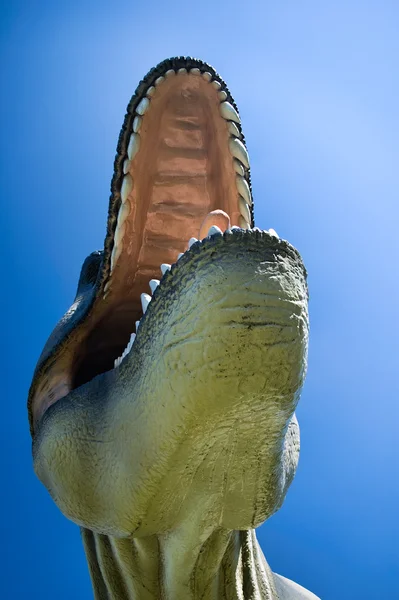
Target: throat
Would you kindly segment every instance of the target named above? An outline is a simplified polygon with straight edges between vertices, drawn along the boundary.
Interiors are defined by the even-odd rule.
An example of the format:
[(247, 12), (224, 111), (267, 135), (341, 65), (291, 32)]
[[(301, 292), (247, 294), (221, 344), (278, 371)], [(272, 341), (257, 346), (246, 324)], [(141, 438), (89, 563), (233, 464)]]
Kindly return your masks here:
[(82, 529), (82, 536), (92, 582), (95, 600), (181, 600), (221, 600), (247, 600), (251, 599), (276, 600), (277, 596), (272, 573), (258, 544), (254, 530), (240, 531), (230, 531), (220, 528), (215, 530), (205, 539), (192, 539), (190, 535), (193, 531), (192, 524), (188, 524), (187, 528), (144, 538), (116, 538)]

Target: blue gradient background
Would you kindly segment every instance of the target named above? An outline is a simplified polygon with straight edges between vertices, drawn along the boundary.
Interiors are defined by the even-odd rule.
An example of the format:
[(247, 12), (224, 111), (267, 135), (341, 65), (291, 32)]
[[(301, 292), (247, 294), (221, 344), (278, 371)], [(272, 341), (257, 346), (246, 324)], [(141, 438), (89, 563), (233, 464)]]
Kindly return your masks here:
[(398, 417), (398, 157), (398, 106), (399, 4), (394, 1), (336, 1), (226, 2), (125, 3), (82, 0), (58, 2), (1, 2), (1, 237), (2, 275), (1, 318), (3, 322), (2, 378), (1, 461), (0, 519), (2, 532), (0, 596), (5, 599), (64, 599), (93, 597), (77, 527), (62, 516), (32, 472), (25, 402), (34, 364), (51, 329), (73, 300), (81, 263), (88, 253), (103, 246), (110, 183), (116, 144), (126, 105), (140, 78), (155, 64), (170, 55), (191, 54), (212, 63), (226, 80), (240, 109), (251, 158), (257, 226), (275, 229), (299, 248), (309, 269), (312, 323), (309, 371), (298, 414), (303, 435), (300, 468), (282, 510), (257, 532), (271, 568), (311, 589), (325, 600), (374, 600), (396, 597), (398, 577), (398, 454), (396, 436)]

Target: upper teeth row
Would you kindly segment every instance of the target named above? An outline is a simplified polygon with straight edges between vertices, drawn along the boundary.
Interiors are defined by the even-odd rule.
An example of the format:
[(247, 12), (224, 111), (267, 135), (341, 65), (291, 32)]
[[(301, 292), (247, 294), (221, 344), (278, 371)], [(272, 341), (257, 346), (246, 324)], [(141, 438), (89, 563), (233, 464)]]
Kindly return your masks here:
[[(126, 356), (128, 355), (132, 347), (136, 337), (136, 333), (133, 332), (125, 349), (121, 356), (114, 361), (114, 367), (118, 367)], [(144, 315), (152, 299), (151, 295), (146, 293), (142, 293), (141, 298), (142, 310)], [(217, 234), (223, 234), (220, 228), (216, 226), (210, 226), (208, 233), (208, 237)], [(152, 295), (160, 283), (160, 280), (156, 279), (151, 279), (149, 285)], [(171, 264), (162, 263), (160, 269), (163, 276), (167, 271), (171, 269)], [(198, 241), (198, 239), (193, 237), (188, 241), (188, 251), (194, 243)], [(269, 234), (276, 237), (279, 237), (274, 229), (269, 229)], [(135, 324), (136, 331), (137, 333), (140, 323), (140, 319)], [(178, 261), (182, 257), (184, 253), (180, 253), (178, 256)], [(231, 227), (232, 230), (241, 228), (235, 227)]]
[(221, 89), (221, 83), (214, 79), (210, 72), (201, 72), (197, 67), (189, 70), (182, 68), (176, 71), (172, 69), (168, 70), (165, 75), (157, 78), (153, 84), (147, 88), (145, 96), (141, 99), (136, 108), (127, 150), (127, 156), (123, 164), (123, 171), (124, 175), (121, 188), (121, 204), (119, 210), (114, 238), (114, 244), (111, 256), (110, 274), (112, 272), (123, 249), (123, 240), (126, 228), (126, 221), (131, 209), (129, 197), (133, 189), (134, 182), (129, 172), (131, 162), (137, 154), (140, 148), (140, 131), (144, 115), (149, 110), (152, 98), (156, 89), (160, 85), (168, 78), (185, 74), (200, 76), (216, 89), (220, 100), (220, 115), (226, 120), (229, 136), (229, 147), (236, 173), (236, 184), (238, 195), (238, 205), (240, 213), (240, 227), (246, 229), (250, 228), (251, 218), (251, 213), (250, 209), (252, 202), (251, 192), (246, 177), (246, 173), (249, 168), (249, 158), (247, 150), (240, 138), (242, 137), (237, 124), (240, 124), (240, 119), (236, 110), (227, 100), (227, 93)]

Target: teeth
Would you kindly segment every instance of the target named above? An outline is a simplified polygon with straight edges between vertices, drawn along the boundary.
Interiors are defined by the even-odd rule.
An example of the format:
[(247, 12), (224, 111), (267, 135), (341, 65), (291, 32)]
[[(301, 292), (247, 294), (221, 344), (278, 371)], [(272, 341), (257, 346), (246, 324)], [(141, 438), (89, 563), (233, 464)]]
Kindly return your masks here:
[(151, 301), (151, 297), (149, 294), (143, 293), (142, 293), (140, 297), (141, 297), (141, 301), (143, 313), (144, 315), (146, 311), (148, 306)]
[(183, 253), (179, 253), (178, 255), (178, 259), (176, 260), (178, 260), (185, 254)]
[(228, 102), (222, 102), (220, 105), (220, 111), (221, 115), (225, 120), (229, 120), (234, 121), (237, 123), (240, 123), (240, 119), (238, 114), (234, 107)]
[(148, 98), (144, 97), (139, 103), (137, 107), (136, 108), (136, 112), (141, 116), (145, 114), (145, 113), (148, 109), (150, 105), (150, 101)]
[(167, 77), (167, 78), (175, 75), (175, 71), (172, 69), (171, 69), (167, 71), (166, 70), (165, 77)]
[(244, 145), (241, 141), (236, 138), (231, 137), (229, 141), (229, 146), (231, 154), (236, 158), (241, 161), (245, 167), (249, 168), (249, 158), (248, 153)]
[(186, 68), (180, 68), (179, 70), (178, 68), (177, 74), (187, 74), (187, 72), (188, 72)]
[(136, 335), (135, 333), (132, 333), (129, 341), (126, 347), (121, 356), (114, 361), (114, 368), (118, 367), (126, 356), (128, 355), (133, 345)]
[(208, 231), (208, 236), (211, 236), (217, 233), (222, 233), (221, 229), (217, 226), (211, 226), (209, 230)]
[(128, 159), (127, 158), (124, 162), (123, 167), (123, 173), (126, 174), (127, 174), (130, 168), (131, 161)]
[(277, 233), (274, 229), (270, 228), (268, 231), (270, 235), (274, 236), (278, 238), (279, 238), (279, 237)]
[(135, 324), (136, 331), (137, 333), (140, 324), (140, 320), (136, 321)]
[(126, 354), (130, 351), (134, 342), (136, 335), (135, 333), (132, 333), (127, 347), (127, 353), (125, 349)]
[(170, 264), (162, 263), (164, 264), (161, 264), (160, 268), (163, 275), (172, 268)]
[(243, 165), (241, 164), (239, 160), (235, 159), (233, 159), (233, 165), (236, 172), (237, 173), (242, 176), (244, 176), (244, 172), (245, 173)]
[(200, 75), (200, 70), (197, 68), (193, 68), (191, 69), (190, 70), (190, 74), (195, 75)]
[(228, 121), (227, 123), (227, 127), (230, 134), (235, 137), (240, 138), (241, 138), (241, 134), (236, 124), (232, 121)]
[(202, 77), (208, 82), (210, 82), (212, 80), (212, 76), (211, 73), (207, 72), (203, 72), (205, 73), (202, 73)]
[(121, 195), (122, 203), (126, 203), (127, 199), (133, 188), (133, 180), (129, 173), (128, 174), (124, 176), (121, 188)]
[(191, 237), (188, 243), (188, 248), (190, 249), (193, 244), (198, 241), (197, 238), (193, 237), (192, 239)]
[(239, 193), (244, 199), (245, 201), (248, 205), (252, 205), (252, 201), (250, 189), (248, 184), (245, 178), (237, 174), (236, 179), (236, 186)]
[(140, 129), (142, 121), (142, 117), (137, 115), (136, 115), (133, 121), (133, 131), (134, 133), (138, 133)]
[(110, 287), (111, 283), (111, 280), (108, 280), (105, 285), (104, 288), (104, 293), (106, 293)]
[(112, 272), (119, 257), (120, 257), (123, 247), (122, 241), (119, 245), (114, 244), (114, 245), (111, 256), (111, 272)]
[(153, 97), (153, 96), (155, 92), (155, 88), (154, 86), (150, 86), (147, 90), (146, 94), (149, 98)]
[(227, 99), (227, 93), (224, 91), (221, 91), (218, 93), (218, 97), (222, 103), (223, 102)]
[(159, 77), (155, 80), (154, 85), (157, 86), (162, 83), (165, 79), (165, 77), (161, 76)]
[(114, 244), (117, 246), (121, 245), (121, 242), (124, 236), (126, 230), (126, 226), (125, 223), (123, 223), (119, 224), (119, 212), (118, 217), (118, 223), (114, 236)]
[(220, 82), (219, 82), (215, 80), (216, 81), (212, 81), (211, 85), (218, 91), (220, 90), (221, 86)]
[(244, 199), (240, 196), (239, 197), (239, 201), (238, 201), (240, 213), (245, 219), (248, 223), (251, 221), (251, 217), (249, 208), (247, 204)]
[(152, 295), (153, 294), (160, 283), (160, 281), (156, 279), (151, 279), (149, 283), (149, 286), (151, 290)]
[(125, 223), (126, 220), (130, 213), (131, 206), (129, 202), (130, 201), (127, 201), (121, 205), (119, 210), (118, 215), (117, 223), (118, 227)]
[(135, 133), (131, 133), (130, 139), (127, 151), (129, 159), (131, 160), (134, 158), (138, 151), (140, 146), (140, 138), (139, 134)]
[(243, 216), (240, 216), (239, 218), (240, 228), (243, 229), (250, 229), (250, 225)]

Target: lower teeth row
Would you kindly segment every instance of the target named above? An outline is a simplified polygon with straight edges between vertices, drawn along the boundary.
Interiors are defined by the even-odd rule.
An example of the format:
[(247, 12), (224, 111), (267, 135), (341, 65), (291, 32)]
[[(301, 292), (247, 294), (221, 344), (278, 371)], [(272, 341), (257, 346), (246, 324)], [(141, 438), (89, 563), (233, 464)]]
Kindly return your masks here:
[[(135, 324), (136, 332), (131, 333), (130, 339), (122, 355), (114, 360), (114, 368), (119, 367), (125, 357), (129, 354), (135, 340), (138, 329), (140, 325), (140, 319)], [(141, 298), (142, 309), (144, 315), (152, 299), (151, 294), (142, 293)], [(150, 279), (149, 285), (152, 295), (160, 283), (160, 280), (154, 279)], [(223, 233), (219, 227), (215, 226), (211, 226), (208, 232), (208, 236), (210, 236)], [(171, 264), (162, 263), (160, 269), (163, 276), (167, 271), (171, 269)], [(198, 241), (198, 239), (193, 237), (188, 241), (188, 251), (194, 243)], [(268, 231), (271, 236), (279, 237), (274, 229), (269, 229)], [(182, 257), (184, 253), (180, 253), (178, 256), (178, 261)], [(232, 226), (230, 229), (233, 230), (242, 228)]]

